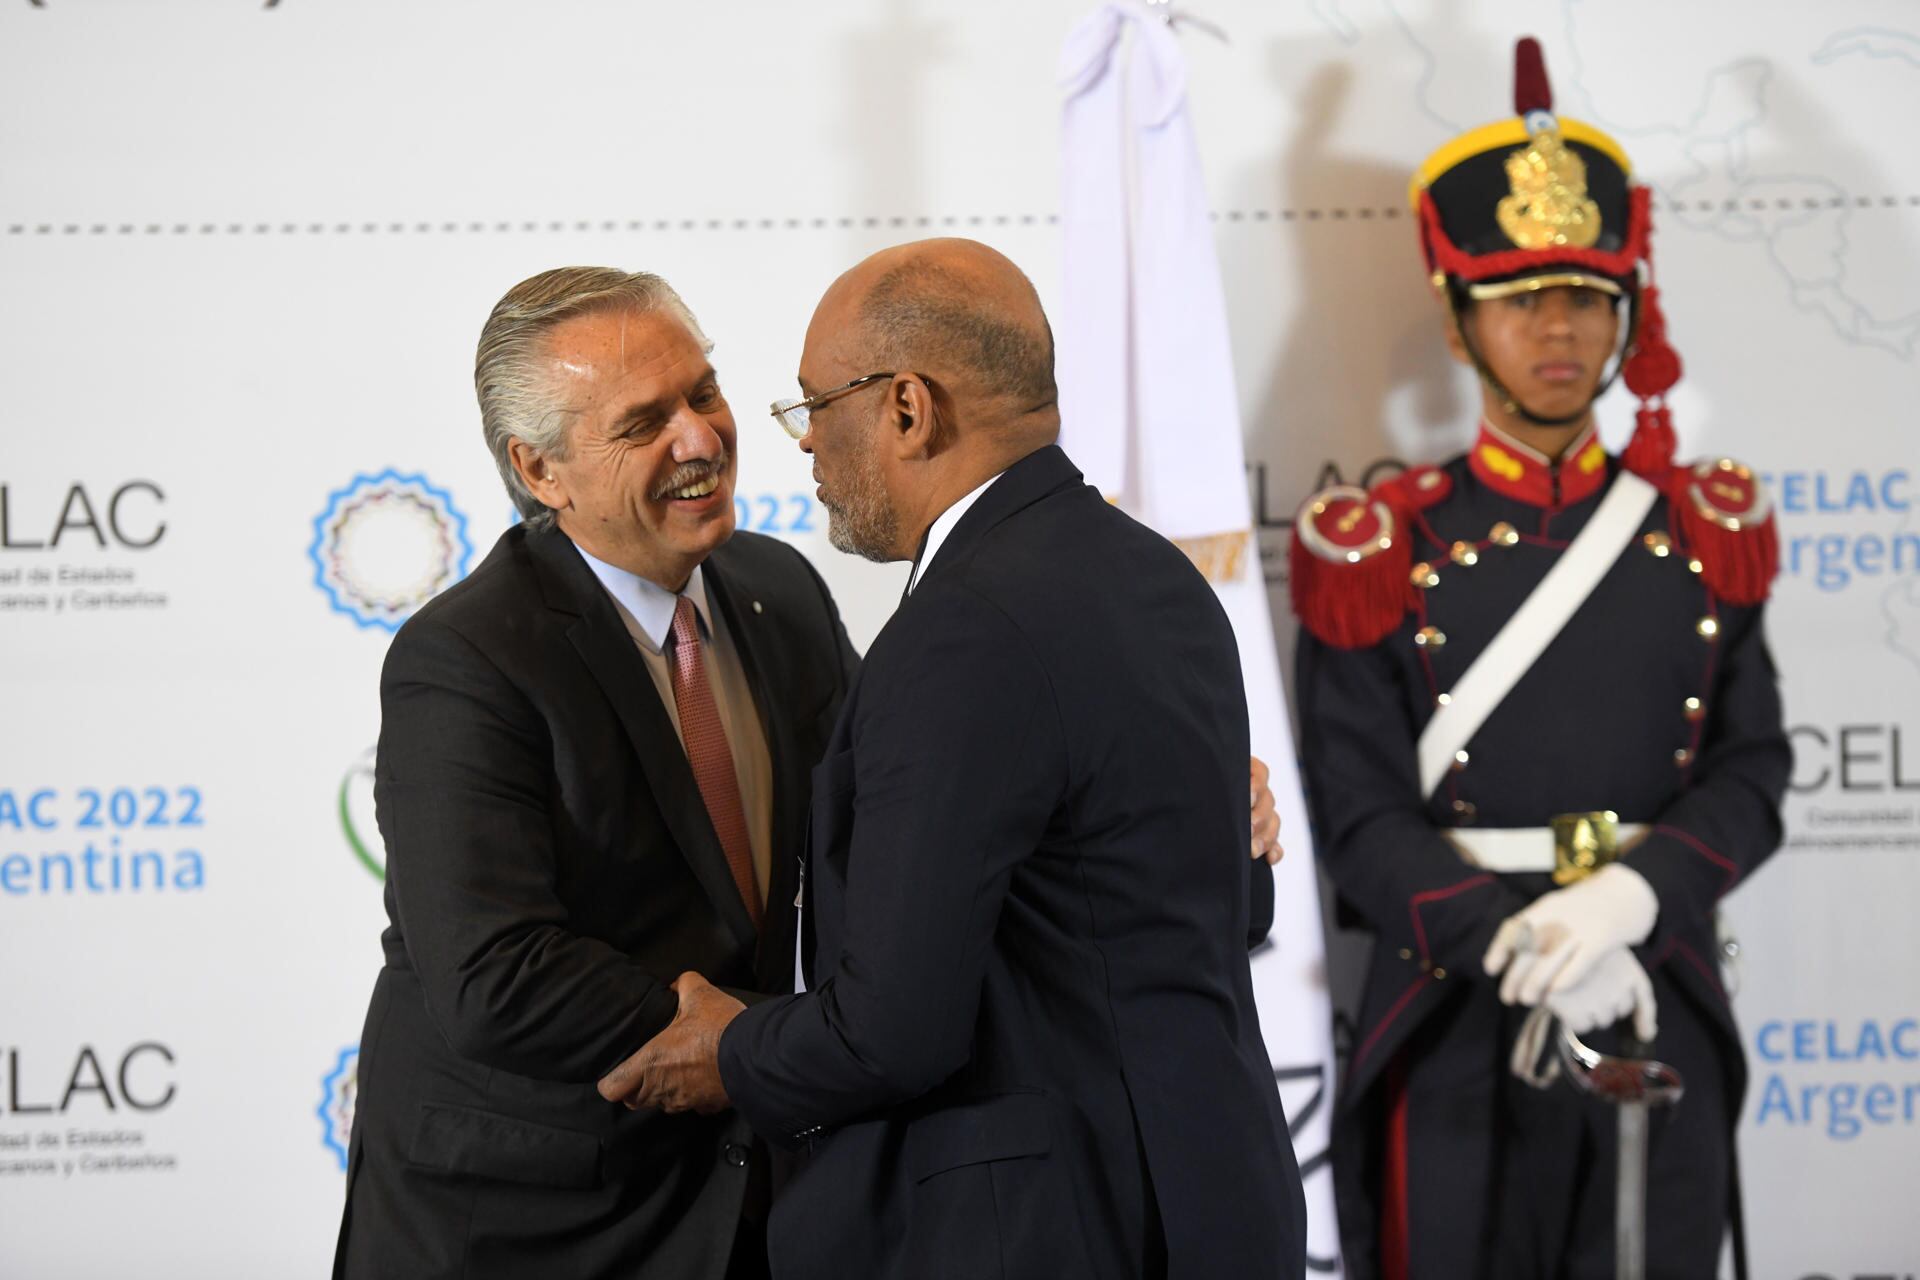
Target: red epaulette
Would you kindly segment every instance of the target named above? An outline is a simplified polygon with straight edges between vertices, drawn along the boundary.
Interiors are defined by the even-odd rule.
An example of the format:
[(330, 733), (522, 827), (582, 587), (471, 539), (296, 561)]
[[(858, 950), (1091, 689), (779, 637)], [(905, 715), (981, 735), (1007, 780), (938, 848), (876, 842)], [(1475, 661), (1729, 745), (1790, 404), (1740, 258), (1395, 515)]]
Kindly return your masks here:
[(1725, 458), (1671, 467), (1663, 488), (1674, 516), (1675, 530), (1686, 554), (1699, 562), (1702, 581), (1718, 598), (1735, 605), (1758, 605), (1767, 599), (1779, 567), (1778, 534), (1769, 496), (1761, 478), (1741, 463)]
[(1453, 489), (1450, 475), (1434, 468), (1418, 468), (1375, 486), (1371, 492), (1352, 486), (1334, 486), (1312, 495), (1297, 514), (1290, 552), (1290, 591), (1296, 616), (1310, 633), (1328, 645), (1346, 650), (1373, 646), (1394, 631), (1414, 602), (1411, 529), (1416, 514), (1444, 499)]

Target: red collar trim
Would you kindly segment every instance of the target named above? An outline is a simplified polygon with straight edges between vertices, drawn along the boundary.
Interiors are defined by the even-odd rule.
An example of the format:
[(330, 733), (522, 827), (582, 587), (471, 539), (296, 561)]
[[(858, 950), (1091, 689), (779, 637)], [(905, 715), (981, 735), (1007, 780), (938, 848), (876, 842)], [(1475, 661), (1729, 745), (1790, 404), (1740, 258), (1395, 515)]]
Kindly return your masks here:
[(1469, 468), (1482, 483), (1505, 496), (1540, 508), (1555, 508), (1573, 504), (1598, 491), (1606, 481), (1608, 456), (1591, 425), (1572, 443), (1557, 464), (1483, 420), (1479, 435), (1469, 455)]

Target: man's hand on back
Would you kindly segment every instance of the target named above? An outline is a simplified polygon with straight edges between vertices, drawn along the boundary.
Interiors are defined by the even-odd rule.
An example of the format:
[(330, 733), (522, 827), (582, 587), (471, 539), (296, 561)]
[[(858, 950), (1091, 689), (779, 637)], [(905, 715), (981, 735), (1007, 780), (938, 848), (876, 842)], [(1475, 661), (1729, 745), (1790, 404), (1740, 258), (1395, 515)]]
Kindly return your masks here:
[(1257, 757), (1250, 757), (1250, 793), (1252, 841), (1251, 856), (1256, 859), (1263, 858), (1271, 865), (1277, 864), (1285, 854), (1279, 842), (1280, 821), (1274, 797), (1269, 786), (1269, 770), (1267, 765)]

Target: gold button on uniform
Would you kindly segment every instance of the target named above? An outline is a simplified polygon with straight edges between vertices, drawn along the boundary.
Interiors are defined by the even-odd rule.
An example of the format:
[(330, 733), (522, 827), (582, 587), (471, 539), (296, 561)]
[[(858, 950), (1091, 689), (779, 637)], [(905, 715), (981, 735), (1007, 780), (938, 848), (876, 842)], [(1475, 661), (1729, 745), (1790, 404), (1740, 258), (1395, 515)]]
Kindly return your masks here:
[(1716, 639), (1719, 632), (1719, 624), (1717, 618), (1712, 616), (1708, 616), (1700, 619), (1696, 626), (1696, 630), (1700, 636), (1710, 641)]
[(1414, 587), (1422, 589), (1436, 587), (1441, 579), (1430, 563), (1426, 562), (1421, 562), (1415, 565), (1411, 573), (1411, 582)]
[(1488, 540), (1497, 545), (1507, 547), (1517, 545), (1520, 540), (1520, 536), (1517, 530), (1510, 524), (1503, 521), (1495, 525), (1490, 532)]
[(1671, 540), (1668, 534), (1662, 531), (1652, 531), (1643, 536), (1643, 544), (1655, 557), (1664, 558), (1670, 555), (1672, 550)]
[(1478, 554), (1473, 545), (1464, 541), (1456, 541), (1452, 546), (1449, 554), (1454, 563), (1467, 567), (1475, 565), (1478, 560)]
[(1684, 703), (1684, 717), (1690, 721), (1697, 721), (1704, 717), (1705, 711), (1703, 702), (1699, 697), (1688, 697)]
[(1446, 642), (1446, 635), (1438, 628), (1430, 625), (1422, 628), (1415, 633), (1414, 641), (1417, 646), (1437, 649), (1444, 646)]

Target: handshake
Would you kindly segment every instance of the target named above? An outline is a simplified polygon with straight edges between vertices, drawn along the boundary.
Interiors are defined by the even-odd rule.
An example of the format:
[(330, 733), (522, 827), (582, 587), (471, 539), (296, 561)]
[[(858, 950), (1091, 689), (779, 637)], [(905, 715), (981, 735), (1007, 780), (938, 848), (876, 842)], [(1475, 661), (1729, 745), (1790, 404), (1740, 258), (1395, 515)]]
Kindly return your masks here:
[[(671, 986), (679, 998), (677, 1013), (667, 1027), (599, 1081), (597, 1090), (606, 1099), (633, 1109), (652, 1107), (668, 1112), (718, 1113), (732, 1105), (719, 1074), (718, 1055), (721, 1033), (746, 1008), (740, 1000), (713, 986), (702, 975), (690, 971), (681, 974)], [(1257, 758), (1250, 759), (1251, 858), (1277, 865), (1284, 852), (1279, 840), (1280, 824), (1267, 766)]]
[(699, 973), (685, 972), (671, 985), (679, 1000), (677, 1012), (667, 1027), (599, 1081), (598, 1092), (609, 1101), (623, 1103), (629, 1110), (650, 1106), (668, 1112), (718, 1113), (731, 1105), (720, 1077), (717, 1055), (723, 1030), (746, 1008), (741, 1001), (708, 983)]
[(1500, 998), (1506, 1005), (1545, 1006), (1577, 1035), (1633, 1015), (1636, 1038), (1651, 1042), (1657, 1030), (1657, 1009), (1648, 975), (1629, 949), (1649, 937), (1658, 914), (1658, 901), (1643, 876), (1617, 862), (1571, 886), (1548, 893), (1502, 923), (1482, 960), (1487, 976), (1500, 979)]

